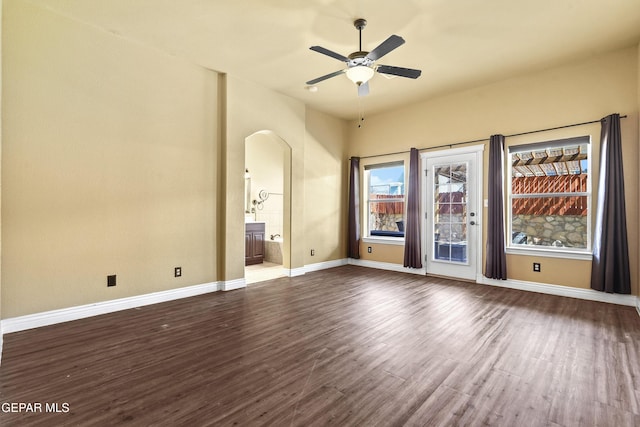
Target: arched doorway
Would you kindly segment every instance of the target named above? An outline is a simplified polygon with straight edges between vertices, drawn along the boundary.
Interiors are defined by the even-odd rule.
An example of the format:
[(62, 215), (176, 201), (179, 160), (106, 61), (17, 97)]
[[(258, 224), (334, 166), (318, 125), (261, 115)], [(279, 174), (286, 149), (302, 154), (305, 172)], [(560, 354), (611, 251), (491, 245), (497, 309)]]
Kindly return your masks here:
[(253, 230), (263, 230), (262, 236), (264, 245), (261, 249), (263, 253), (253, 257), (248, 254), (245, 258), (245, 282), (249, 284), (289, 275), (290, 268), (291, 204), (291, 146), (271, 130), (261, 130), (245, 138), (245, 221), (246, 239), (245, 250), (249, 253)]

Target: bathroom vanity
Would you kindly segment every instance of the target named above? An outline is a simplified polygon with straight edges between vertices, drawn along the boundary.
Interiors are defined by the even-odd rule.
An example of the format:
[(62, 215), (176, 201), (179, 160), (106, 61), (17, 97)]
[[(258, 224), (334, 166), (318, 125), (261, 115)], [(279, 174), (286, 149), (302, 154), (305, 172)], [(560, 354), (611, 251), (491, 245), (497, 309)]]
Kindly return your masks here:
[(263, 263), (265, 252), (265, 222), (245, 222), (245, 265), (250, 265)]

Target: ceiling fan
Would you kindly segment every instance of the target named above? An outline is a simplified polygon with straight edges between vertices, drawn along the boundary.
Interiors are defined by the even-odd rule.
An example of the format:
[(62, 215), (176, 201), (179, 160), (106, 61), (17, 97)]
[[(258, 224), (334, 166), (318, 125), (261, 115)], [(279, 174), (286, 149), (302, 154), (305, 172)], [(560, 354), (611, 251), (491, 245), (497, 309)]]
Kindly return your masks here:
[(359, 32), (359, 51), (352, 53), (347, 57), (327, 49), (320, 46), (313, 46), (309, 49), (334, 58), (347, 64), (347, 68), (317, 78), (306, 82), (306, 84), (311, 86), (325, 80), (342, 74), (346, 74), (348, 78), (356, 84), (358, 88), (358, 96), (364, 96), (369, 93), (369, 86), (368, 82), (373, 76), (375, 72), (409, 78), (416, 79), (421, 75), (421, 70), (383, 65), (377, 65), (376, 61), (406, 42), (402, 37), (396, 35), (392, 35), (370, 52), (362, 51), (362, 30), (368, 22), (364, 19), (357, 19), (353, 22), (355, 27)]

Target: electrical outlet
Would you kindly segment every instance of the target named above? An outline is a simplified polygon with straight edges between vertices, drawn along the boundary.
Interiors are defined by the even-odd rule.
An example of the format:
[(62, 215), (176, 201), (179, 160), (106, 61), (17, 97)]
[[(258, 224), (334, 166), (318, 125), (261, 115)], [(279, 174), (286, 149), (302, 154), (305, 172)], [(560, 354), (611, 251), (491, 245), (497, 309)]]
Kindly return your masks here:
[(311, 256), (315, 256), (315, 250), (313, 249), (312, 248), (310, 252)]
[(181, 277), (181, 272), (182, 274), (181, 267), (175, 267), (174, 270), (174, 277)]
[(107, 286), (109, 287), (116, 286), (116, 275), (108, 275), (107, 278)]
[(372, 253), (372, 247), (370, 246), (367, 247), (367, 252), (370, 253)]
[(533, 265), (533, 271), (535, 272), (539, 272), (541, 271), (541, 267), (540, 263), (534, 262)]

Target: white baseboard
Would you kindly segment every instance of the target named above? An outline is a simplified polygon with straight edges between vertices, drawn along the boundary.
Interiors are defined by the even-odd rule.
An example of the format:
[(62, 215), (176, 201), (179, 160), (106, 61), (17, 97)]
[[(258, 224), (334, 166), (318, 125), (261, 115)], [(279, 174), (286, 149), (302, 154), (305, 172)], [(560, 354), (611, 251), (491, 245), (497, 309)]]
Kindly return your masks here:
[(148, 305), (219, 291), (221, 286), (215, 282), (210, 283), (174, 289), (136, 296), (55, 310), (28, 315), (4, 319), (0, 323), (1, 334), (15, 332), (89, 317)]
[[(611, 294), (588, 289), (575, 288), (566, 286), (514, 280), (499, 280), (489, 279), (478, 273), (476, 279), (476, 283), (514, 289), (582, 299), (628, 306), (635, 306), (640, 316), (640, 298), (633, 295)], [(399, 272), (410, 273), (422, 275), (426, 274), (425, 269), (410, 269), (398, 264), (348, 258), (348, 264)]]
[[(523, 281), (509, 279), (505, 280), (498, 280), (486, 278), (482, 275), (478, 275), (476, 282), (482, 284), (541, 293), (574, 298), (615, 304), (638, 307), (640, 300), (634, 295), (611, 294), (589, 289), (577, 288), (565, 286)], [(638, 310), (640, 315), (640, 308)]]
[(323, 270), (336, 267), (343, 266), (348, 264), (348, 259), (340, 259), (336, 260), (321, 262), (307, 265), (306, 264), (304, 268), (305, 272), (310, 272)]
[(220, 282), (220, 290), (225, 291), (229, 291), (244, 288), (246, 287), (246, 279), (244, 278), (239, 278), (241, 279), (237, 279), (226, 281), (224, 281)]
[(295, 277), (304, 275), (306, 273), (306, 269), (305, 267), (301, 267), (301, 268), (288, 269), (284, 269), (286, 276), (291, 277)]
[(348, 260), (348, 264), (353, 265), (371, 268), (414, 274), (421, 275), (427, 274), (424, 268), (419, 269), (409, 268), (403, 266), (399, 264), (382, 262), (366, 260), (350, 258)]

